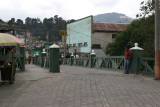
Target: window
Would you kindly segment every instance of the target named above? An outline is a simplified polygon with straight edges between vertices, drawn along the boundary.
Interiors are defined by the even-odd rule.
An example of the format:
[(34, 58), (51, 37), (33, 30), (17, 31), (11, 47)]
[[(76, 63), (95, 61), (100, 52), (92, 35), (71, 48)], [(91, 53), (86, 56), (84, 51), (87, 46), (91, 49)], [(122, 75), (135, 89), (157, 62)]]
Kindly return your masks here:
[(112, 34), (112, 39), (115, 39), (116, 35), (117, 34)]
[(100, 44), (92, 44), (92, 49), (101, 49), (101, 48)]
[(73, 46), (74, 48), (76, 45), (76, 43), (74, 43)]
[(87, 42), (84, 42), (84, 46), (88, 46)]
[(78, 46), (81, 47), (82, 45), (82, 43), (78, 43)]

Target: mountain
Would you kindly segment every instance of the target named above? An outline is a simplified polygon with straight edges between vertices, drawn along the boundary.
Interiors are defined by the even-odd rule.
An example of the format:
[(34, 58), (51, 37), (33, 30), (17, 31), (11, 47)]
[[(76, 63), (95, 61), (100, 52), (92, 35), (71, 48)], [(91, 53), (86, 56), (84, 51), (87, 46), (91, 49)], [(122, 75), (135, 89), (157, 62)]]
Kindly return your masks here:
[(134, 20), (133, 19), (129, 17), (124, 14), (113, 12), (114, 13), (109, 13), (101, 14), (94, 16), (93, 15), (93, 20), (97, 22), (105, 22), (118, 23), (130, 23)]

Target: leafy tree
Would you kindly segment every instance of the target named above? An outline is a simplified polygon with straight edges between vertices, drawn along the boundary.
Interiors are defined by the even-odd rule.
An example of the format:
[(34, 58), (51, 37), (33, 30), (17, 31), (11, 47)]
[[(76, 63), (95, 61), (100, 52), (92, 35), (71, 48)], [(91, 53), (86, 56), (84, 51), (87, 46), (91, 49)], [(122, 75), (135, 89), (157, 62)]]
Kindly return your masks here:
[(0, 21), (0, 22), (4, 22), (1, 18)]
[(28, 16), (25, 20), (25, 24), (27, 25), (31, 25), (32, 23), (32, 19), (29, 17)]
[(76, 20), (72, 19), (68, 21), (67, 22), (67, 23), (71, 23), (75, 21)]
[[(59, 33), (60, 30), (64, 30), (65, 28), (65, 20), (61, 17), (60, 17), (57, 15), (53, 16), (55, 17), (48, 18), (44, 18), (44, 20), (42, 21), (38, 18), (34, 18), (28, 17), (25, 19), (25, 23), (23, 23), (23, 20), (19, 19), (18, 18), (15, 23), (15, 19), (13, 18), (10, 20), (8, 22), (9, 25), (15, 25), (14, 28), (18, 34), (24, 34), (24, 28), (26, 28), (28, 33), (29, 31), (31, 35), (37, 37), (41, 40), (46, 40), (46, 36), (48, 32), (49, 36), (49, 41), (60, 41), (61, 39), (61, 37)], [(70, 21), (68, 22), (72, 22), (75, 20), (73, 19)], [(0, 22), (2, 21), (1, 19)]]
[(19, 19), (17, 19), (16, 24), (19, 25), (23, 25), (23, 20)]
[(124, 53), (124, 46), (127, 45), (131, 45), (133, 47), (135, 42), (139, 43), (139, 46), (143, 48), (144, 48), (143, 54), (145, 55), (143, 56), (148, 56), (153, 57), (154, 55), (154, 30), (155, 32), (154, 23), (154, 16), (155, 18), (154, 11), (154, 5), (155, 1), (153, 0), (149, 0), (141, 2), (141, 8), (140, 6), (141, 13), (137, 14), (137, 18), (140, 18), (135, 20), (129, 25), (128, 26), (126, 30), (122, 32), (116, 37), (115, 42), (108, 44), (108, 46), (106, 48), (106, 54), (113, 55), (123, 55)]
[(140, 19), (135, 20), (129, 25), (128, 26), (126, 30), (122, 32), (115, 38), (115, 42), (108, 44), (107, 48), (106, 49), (106, 54), (113, 55), (123, 55), (124, 53), (124, 47), (127, 45), (129, 45), (133, 47), (135, 42), (139, 43), (139, 46), (143, 48), (144, 48), (143, 54), (145, 55), (143, 56), (154, 56), (154, 15), (153, 15), (151, 16), (150, 16), (146, 18), (145, 17)]
[(9, 23), (7, 24), (11, 25), (15, 24), (15, 18), (13, 18), (7, 22)]
[(141, 5), (140, 9), (141, 13), (137, 14), (136, 17), (138, 18), (145, 17), (150, 14), (151, 15), (155, 13), (155, 0), (148, 0), (146, 1), (142, 1), (140, 5)]

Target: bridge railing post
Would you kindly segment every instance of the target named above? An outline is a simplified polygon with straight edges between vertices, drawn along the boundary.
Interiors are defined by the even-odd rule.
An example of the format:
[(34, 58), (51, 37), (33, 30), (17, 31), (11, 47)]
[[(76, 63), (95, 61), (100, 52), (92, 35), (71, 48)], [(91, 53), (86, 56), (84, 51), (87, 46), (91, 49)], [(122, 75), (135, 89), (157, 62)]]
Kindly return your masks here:
[(32, 58), (32, 64), (35, 64), (35, 53), (34, 56)]
[(43, 49), (42, 55), (41, 59), (42, 57), (41, 61), (42, 59), (41, 63), (41, 67), (44, 67), (44, 58), (46, 55), (45, 49)]
[(135, 73), (136, 74), (140, 73), (140, 69), (141, 63), (140, 62), (140, 58), (142, 58), (142, 50), (145, 50), (143, 49), (139, 47), (138, 48), (138, 43), (135, 43), (135, 47), (131, 48), (130, 49), (132, 53), (132, 57), (130, 67), (130, 73)]
[(24, 57), (20, 58), (20, 62), (22, 65), (22, 71), (26, 70), (25, 69), (25, 56), (26, 58), (25, 53), (25, 48), (26, 47), (22, 46), (20, 48), (20, 54), (24, 55), (22, 56)]
[(94, 51), (93, 49), (90, 55), (90, 68), (93, 68), (93, 58), (96, 57), (96, 53), (95, 55)]
[(74, 56), (72, 52), (72, 55), (70, 57), (70, 64), (72, 67), (73, 64)]
[(38, 59), (39, 55), (37, 51), (35, 59), (35, 64), (38, 65)]
[(61, 63), (63, 66), (64, 62), (64, 57), (62, 53), (61, 58)]
[(55, 44), (54, 44), (48, 48), (50, 48), (50, 57), (49, 58), (50, 62), (49, 71), (55, 73), (56, 73), (60, 72), (59, 61), (59, 46)]

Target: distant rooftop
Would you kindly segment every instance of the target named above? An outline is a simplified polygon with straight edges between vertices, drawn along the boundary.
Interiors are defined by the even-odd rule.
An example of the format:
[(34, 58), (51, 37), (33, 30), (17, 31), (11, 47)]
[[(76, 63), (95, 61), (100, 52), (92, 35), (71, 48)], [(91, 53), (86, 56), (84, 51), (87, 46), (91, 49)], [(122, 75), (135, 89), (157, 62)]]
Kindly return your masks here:
[(126, 23), (107, 23), (97, 22), (93, 22), (93, 30), (99, 32), (120, 32), (126, 29), (126, 27), (130, 24)]

